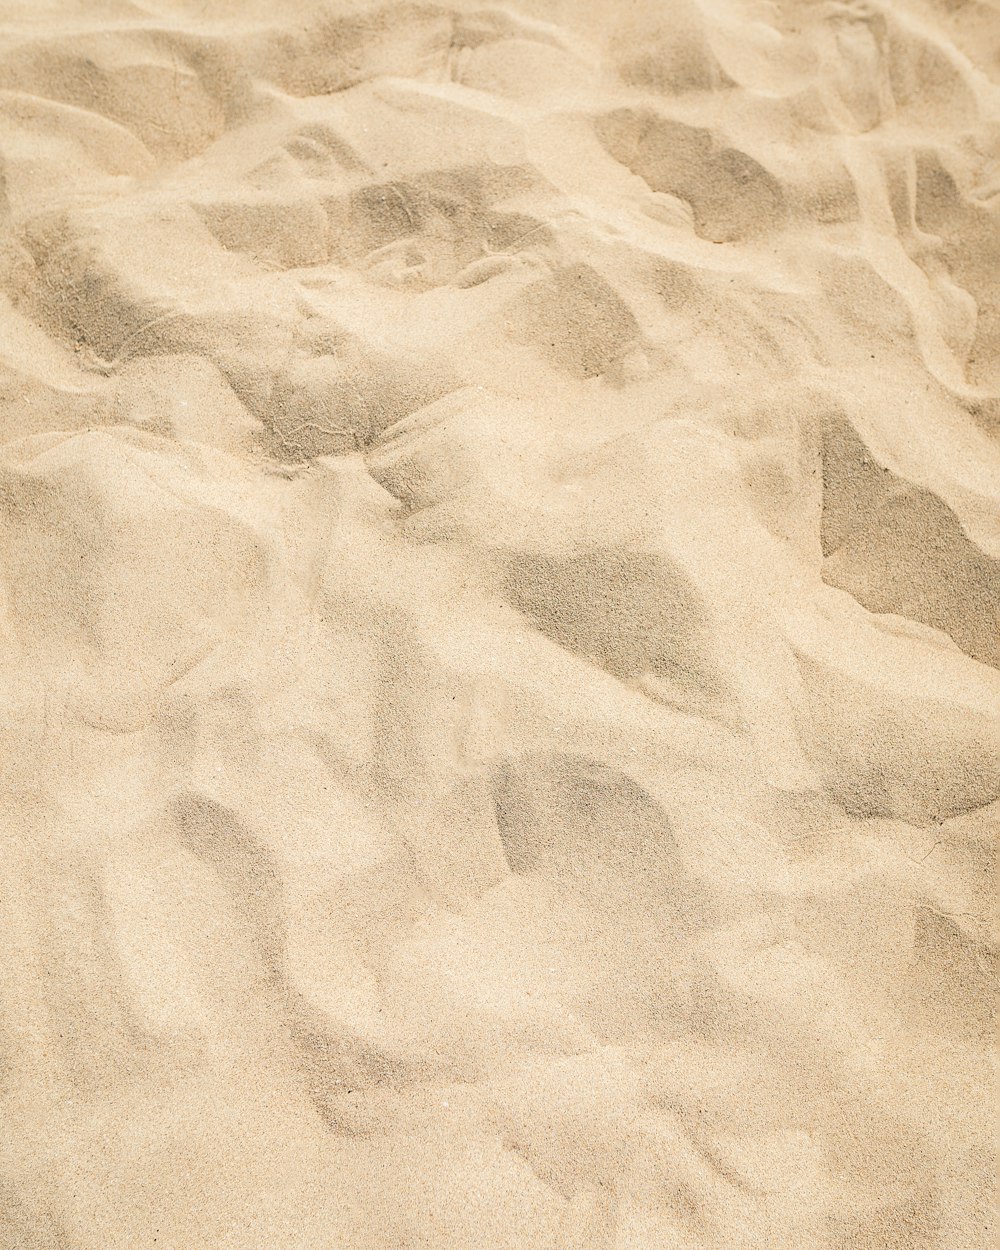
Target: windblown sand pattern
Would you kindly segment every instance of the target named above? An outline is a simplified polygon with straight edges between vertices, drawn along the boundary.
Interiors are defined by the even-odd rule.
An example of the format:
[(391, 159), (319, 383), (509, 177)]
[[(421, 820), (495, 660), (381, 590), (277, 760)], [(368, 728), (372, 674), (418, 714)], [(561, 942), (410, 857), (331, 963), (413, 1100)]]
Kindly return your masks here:
[(0, 998), (0, 1250), (984, 1250), (993, 1245), (995, 850), (1000, 783), (1000, 12), (990, 0), (530, 0), (502, 5), (226, 0), (0, 0), (0, 799), (3, 809)]

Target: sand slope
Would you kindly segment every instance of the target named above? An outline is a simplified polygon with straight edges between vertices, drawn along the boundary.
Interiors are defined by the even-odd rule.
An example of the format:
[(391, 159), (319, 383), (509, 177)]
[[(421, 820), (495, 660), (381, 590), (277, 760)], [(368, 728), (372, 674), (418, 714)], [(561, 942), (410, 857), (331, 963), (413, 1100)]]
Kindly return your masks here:
[(0, 971), (0, 1250), (983, 1250), (992, 1244), (996, 907), (993, 861), (1000, 792), (1000, 15), (991, 0), (642, 0), (529, 0), (505, 6), (170, 0), (6, 0), (0, 7), (0, 771), (4, 960)]

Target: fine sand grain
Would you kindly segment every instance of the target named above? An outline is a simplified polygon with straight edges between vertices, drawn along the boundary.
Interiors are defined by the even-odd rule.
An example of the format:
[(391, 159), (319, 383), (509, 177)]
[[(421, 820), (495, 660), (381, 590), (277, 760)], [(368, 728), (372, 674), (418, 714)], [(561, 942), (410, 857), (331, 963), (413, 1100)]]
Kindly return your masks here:
[(995, 0), (526, 0), (497, 5), (290, 0), (0, 0), (0, 920), (0, 1250), (986, 1250), (994, 1244), (996, 835), (1000, 803), (1000, 11)]

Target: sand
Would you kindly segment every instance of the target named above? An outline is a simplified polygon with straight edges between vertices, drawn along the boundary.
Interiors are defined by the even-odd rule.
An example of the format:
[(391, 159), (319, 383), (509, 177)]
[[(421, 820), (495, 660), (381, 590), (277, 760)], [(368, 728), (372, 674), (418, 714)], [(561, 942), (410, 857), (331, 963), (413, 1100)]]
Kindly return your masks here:
[(522, 0), (499, 6), (258, 0), (3, 0), (0, 4), (0, 803), (3, 809), (0, 1000), (0, 1250), (984, 1250), (993, 1245), (996, 891), (993, 864), (1000, 796), (1000, 17), (994, 0)]

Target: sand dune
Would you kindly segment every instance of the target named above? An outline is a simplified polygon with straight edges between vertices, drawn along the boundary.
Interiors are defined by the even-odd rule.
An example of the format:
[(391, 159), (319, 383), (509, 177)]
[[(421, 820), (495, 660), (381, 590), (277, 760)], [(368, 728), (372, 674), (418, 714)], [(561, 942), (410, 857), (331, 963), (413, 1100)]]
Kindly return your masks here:
[(992, 0), (520, 0), (502, 5), (230, 0), (6, 0), (0, 7), (0, 652), (3, 910), (0, 1250), (987, 1250), (995, 1169), (995, 840), (1000, 800), (1000, 14)]

